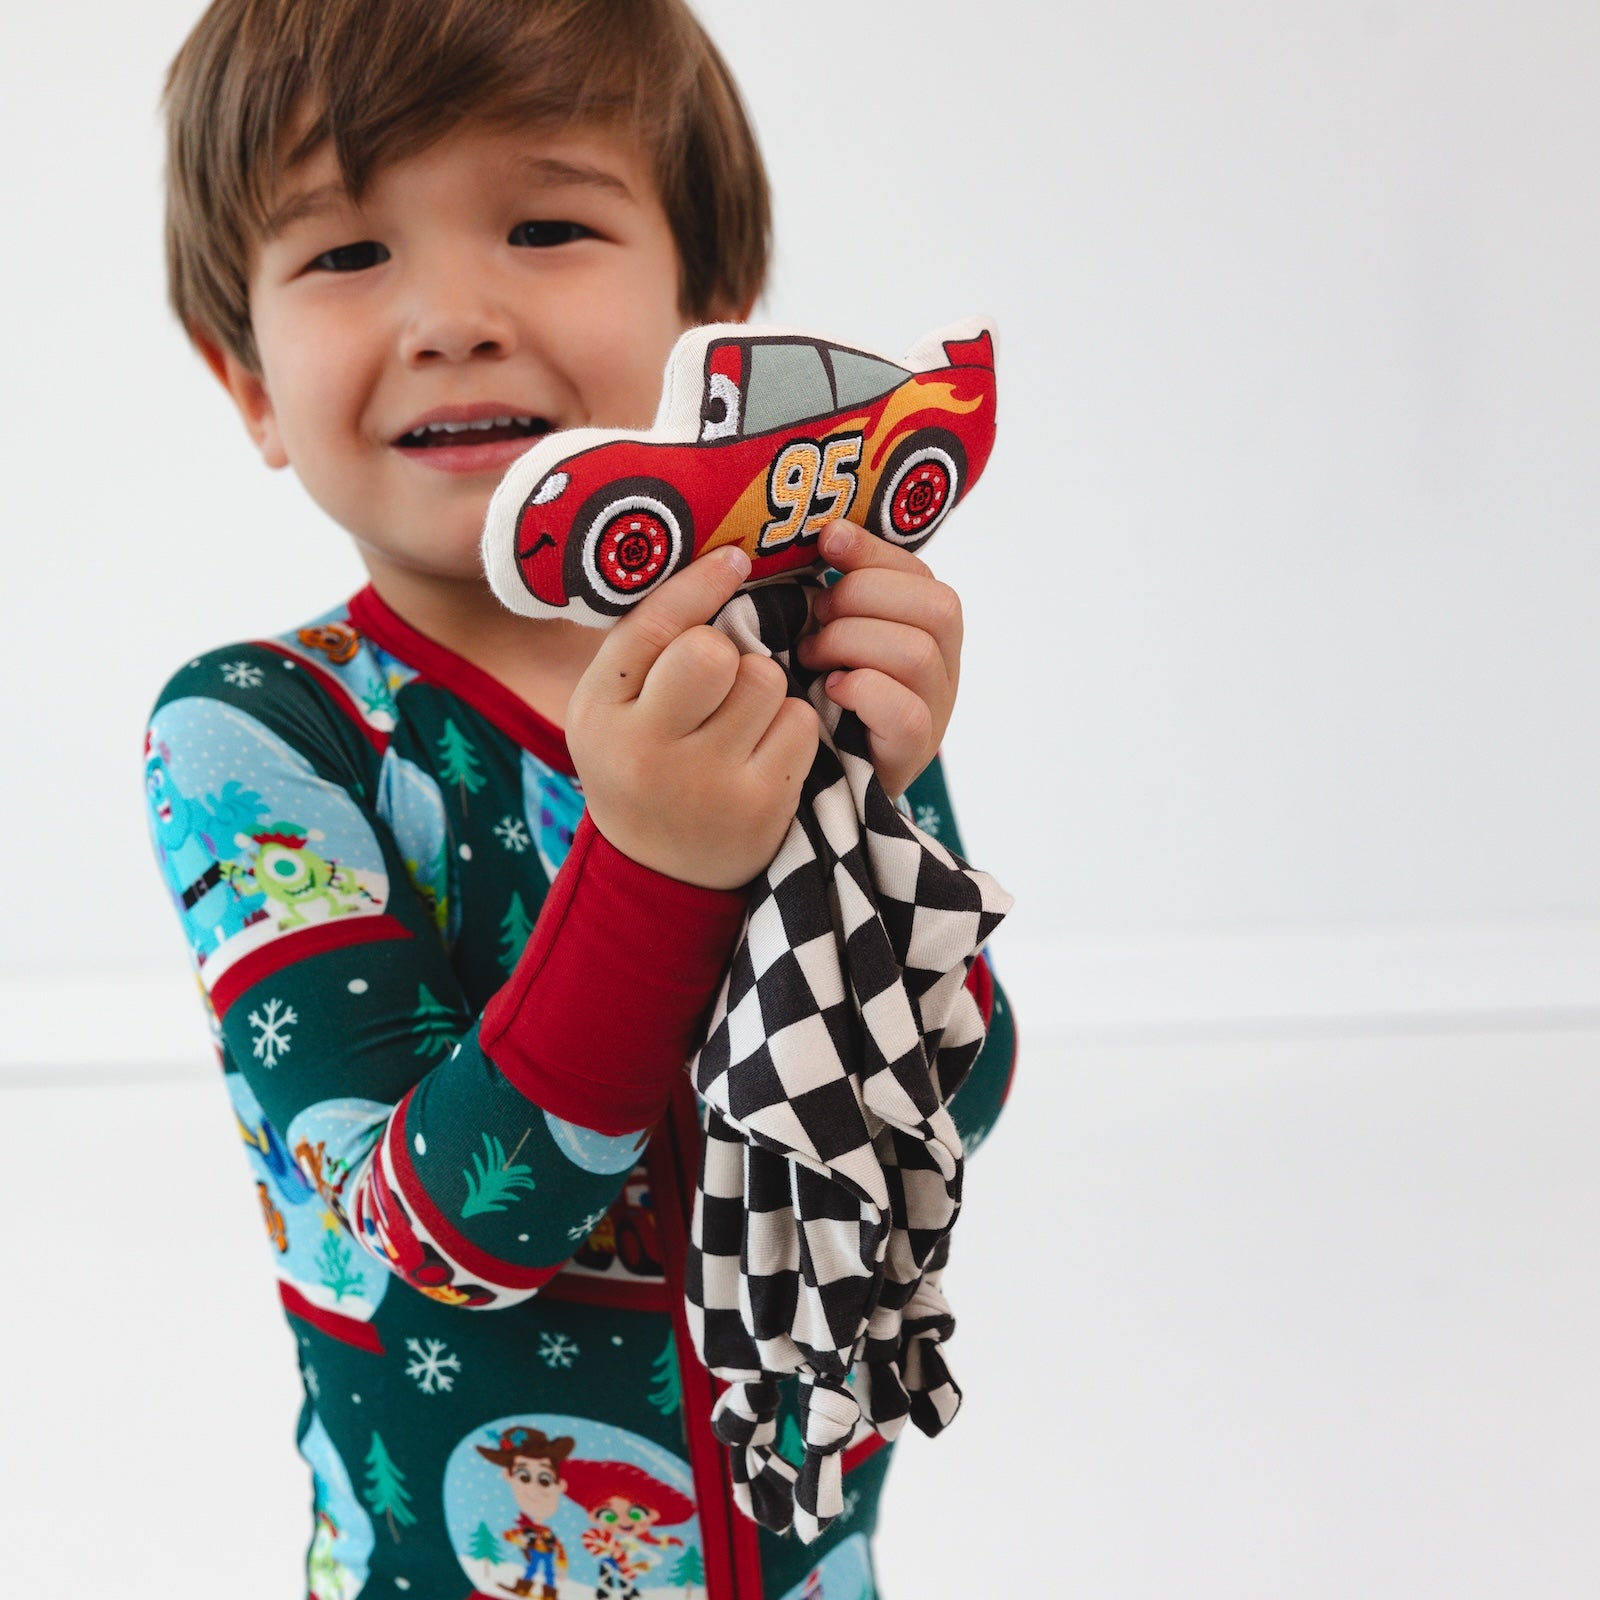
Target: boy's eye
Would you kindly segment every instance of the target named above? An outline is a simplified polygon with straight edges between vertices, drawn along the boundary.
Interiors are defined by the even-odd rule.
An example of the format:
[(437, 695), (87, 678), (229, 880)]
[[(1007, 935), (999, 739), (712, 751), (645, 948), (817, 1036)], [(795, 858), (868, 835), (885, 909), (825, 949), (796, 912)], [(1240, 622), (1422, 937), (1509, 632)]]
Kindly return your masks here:
[(513, 228), (509, 236), (509, 243), (514, 246), (534, 248), (545, 248), (565, 244), (590, 235), (592, 231), (578, 223), (559, 221), (525, 221)]
[(308, 270), (335, 272), (358, 272), (387, 261), (391, 255), (386, 247), (374, 241), (362, 241), (357, 243), (340, 246), (324, 252), (309, 263)]

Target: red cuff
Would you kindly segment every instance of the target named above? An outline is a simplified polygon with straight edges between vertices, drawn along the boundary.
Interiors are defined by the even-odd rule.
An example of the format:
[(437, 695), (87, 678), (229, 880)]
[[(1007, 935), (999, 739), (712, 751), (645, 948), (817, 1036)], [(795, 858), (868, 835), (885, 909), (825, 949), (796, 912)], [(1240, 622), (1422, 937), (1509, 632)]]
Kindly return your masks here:
[(984, 1025), (988, 1027), (992, 1018), (994, 998), (994, 979), (986, 957), (980, 952), (969, 969), (966, 980), (966, 986), (977, 1002)]
[(747, 900), (746, 892), (709, 890), (663, 876), (617, 851), (584, 816), (513, 975), (484, 1008), (479, 1038), (483, 1050), (516, 1089), (561, 1118), (615, 1136), (655, 1124), (692, 1050), (741, 926)]

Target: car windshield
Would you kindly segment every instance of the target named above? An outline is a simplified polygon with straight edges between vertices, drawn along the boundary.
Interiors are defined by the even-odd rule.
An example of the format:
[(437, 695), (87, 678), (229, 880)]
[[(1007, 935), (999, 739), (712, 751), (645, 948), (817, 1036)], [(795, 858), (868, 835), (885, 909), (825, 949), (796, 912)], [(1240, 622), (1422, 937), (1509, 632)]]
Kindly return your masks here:
[(754, 342), (750, 348), (750, 372), (745, 402), (744, 433), (757, 434), (801, 420), (828, 415), (835, 407), (832, 389), (820, 350), (810, 343)]

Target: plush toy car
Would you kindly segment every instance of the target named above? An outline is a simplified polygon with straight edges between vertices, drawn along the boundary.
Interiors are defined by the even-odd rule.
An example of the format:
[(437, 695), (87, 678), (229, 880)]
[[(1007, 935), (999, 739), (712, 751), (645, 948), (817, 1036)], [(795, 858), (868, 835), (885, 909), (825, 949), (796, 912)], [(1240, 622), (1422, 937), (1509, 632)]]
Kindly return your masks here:
[(483, 547), (486, 570), (500, 600), (516, 612), (607, 626), (689, 560), (723, 545), (739, 543), (753, 560), (752, 583), (814, 564), (818, 532), (832, 518), (846, 517), (907, 550), (923, 545), (984, 470), (995, 436), (994, 328), (979, 318), (929, 334), (900, 362), (803, 332), (734, 324), (700, 327), (683, 334), (670, 357), (656, 425), (648, 431), (580, 429), (549, 435), (511, 466), (490, 504)]

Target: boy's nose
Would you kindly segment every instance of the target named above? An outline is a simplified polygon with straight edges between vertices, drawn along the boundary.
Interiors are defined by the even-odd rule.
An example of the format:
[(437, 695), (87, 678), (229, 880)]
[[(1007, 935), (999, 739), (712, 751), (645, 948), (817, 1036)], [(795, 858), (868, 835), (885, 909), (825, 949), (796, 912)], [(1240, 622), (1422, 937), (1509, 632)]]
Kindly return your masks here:
[(448, 294), (435, 297), (414, 312), (402, 334), (401, 355), (408, 364), (418, 364), (502, 358), (513, 352), (517, 341), (514, 321), (491, 302), (470, 292), (463, 294)]

